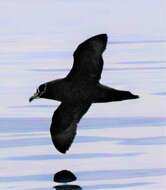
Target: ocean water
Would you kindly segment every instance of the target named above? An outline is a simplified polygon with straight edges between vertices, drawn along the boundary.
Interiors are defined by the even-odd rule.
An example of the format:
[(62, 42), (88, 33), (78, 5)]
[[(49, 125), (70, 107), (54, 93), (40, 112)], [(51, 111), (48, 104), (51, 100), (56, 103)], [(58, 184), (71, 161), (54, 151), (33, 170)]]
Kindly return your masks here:
[[(166, 190), (166, 117), (166, 90), (165, 86), (166, 78), (166, 28), (164, 20), (165, 0), (145, 0), (136, 1), (128, 0), (124, 1), (120, 0), (65, 1), (41, 0), (32, 1), (10, 0), (0, 1), (0, 113), (0, 190), (50, 190), (61, 184), (53, 182), (54, 174), (64, 169), (72, 171), (77, 177), (77, 181), (71, 183), (79, 186), (86, 190), (109, 190), (113, 189), (122, 190)], [(114, 88), (128, 90), (139, 95), (139, 99), (127, 101), (98, 104), (94, 104), (80, 122), (75, 140), (67, 154), (63, 155), (56, 151), (51, 141), (49, 130), (52, 114), (59, 104), (59, 102), (41, 99), (35, 101), (30, 104), (28, 100), (41, 83), (66, 76), (72, 66), (73, 59), (72, 54), (78, 44), (89, 37), (101, 33), (107, 33), (109, 38), (107, 48), (104, 54), (104, 67), (101, 82)]]

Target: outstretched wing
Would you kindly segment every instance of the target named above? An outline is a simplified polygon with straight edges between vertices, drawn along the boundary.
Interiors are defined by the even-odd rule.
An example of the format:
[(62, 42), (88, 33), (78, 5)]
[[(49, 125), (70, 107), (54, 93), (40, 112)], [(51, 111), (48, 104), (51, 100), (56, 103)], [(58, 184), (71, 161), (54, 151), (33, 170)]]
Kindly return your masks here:
[(105, 34), (100, 34), (89, 39), (80, 44), (75, 51), (73, 57), (74, 55), (74, 63), (72, 68), (70, 72), (67, 76), (68, 79), (79, 80), (88, 81), (92, 81), (96, 82), (100, 80), (103, 67), (103, 61), (102, 54), (104, 51), (106, 47), (107, 41), (107, 35)]
[(61, 153), (65, 153), (69, 148), (71, 145), (76, 134), (77, 124), (80, 120), (82, 116), (86, 113), (89, 108), (91, 104), (90, 103), (84, 104), (86, 103), (80, 104), (82, 103), (75, 105), (77, 104), (65, 103), (61, 103), (61, 104), (54, 113), (52, 119), (51, 127), (50, 129), (52, 141), (54, 145)]

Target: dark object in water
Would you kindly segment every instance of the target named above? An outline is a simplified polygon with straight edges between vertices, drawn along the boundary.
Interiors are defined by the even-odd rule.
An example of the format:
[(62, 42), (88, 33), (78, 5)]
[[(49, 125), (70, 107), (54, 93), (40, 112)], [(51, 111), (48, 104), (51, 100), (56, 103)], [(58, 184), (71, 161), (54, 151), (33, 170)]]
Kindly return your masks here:
[(75, 175), (70, 171), (66, 170), (64, 170), (57, 172), (54, 176), (54, 182), (64, 183), (71, 182), (75, 181), (77, 179)]
[(53, 187), (57, 190), (82, 190), (82, 188), (80, 186), (76, 185), (58, 185)]
[(102, 103), (106, 102), (119, 101), (138, 98), (138, 96), (131, 93), (132, 92), (114, 89), (103, 85), (99, 83), (103, 67), (103, 60), (102, 55), (106, 47), (107, 43), (107, 34), (100, 34), (89, 39), (80, 44), (77, 48), (74, 53), (74, 63), (72, 68), (68, 75), (65, 78), (51, 81), (40, 85), (36, 93), (29, 99), (30, 103), (33, 99), (39, 98), (43, 98), (56, 100), (62, 102), (53, 115), (52, 119), (52, 123), (50, 129), (52, 141), (54, 145), (61, 153), (65, 153), (71, 145), (76, 134), (77, 125), (82, 117), (88, 110), (92, 103)]

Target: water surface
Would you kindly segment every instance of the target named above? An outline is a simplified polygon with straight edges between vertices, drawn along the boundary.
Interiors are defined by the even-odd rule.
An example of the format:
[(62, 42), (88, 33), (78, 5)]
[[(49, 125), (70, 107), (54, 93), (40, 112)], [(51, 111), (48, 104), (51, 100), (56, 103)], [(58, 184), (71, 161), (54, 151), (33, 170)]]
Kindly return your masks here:
[[(165, 52), (166, 42), (164, 24), (164, 0), (154, 1), (150, 0), (130, 1), (112, 0), (96, 1), (78, 1), (74, 0), (70, 1), (37, 1), (4, 0), (0, 2), (0, 83), (0, 183), (0, 189), (7, 190), (50, 190), (59, 185), (52, 181), (54, 174), (64, 169), (71, 170), (77, 177), (77, 181), (73, 183), (74, 187), (81, 187), (85, 190), (109, 190), (113, 189), (142, 190), (162, 190), (166, 188), (165, 184), (166, 166), (165, 149), (166, 139), (165, 134), (166, 118), (166, 95), (165, 82), (166, 56)], [(78, 44), (87, 38), (98, 33), (108, 33), (109, 41), (104, 57), (105, 62), (101, 82), (115, 88), (129, 90), (139, 95), (141, 99), (103, 104), (94, 104), (79, 124), (77, 136), (71, 148), (66, 155), (62, 155), (56, 151), (51, 141), (49, 130), (52, 114), (60, 103), (47, 100), (37, 100), (29, 104), (28, 100), (40, 83), (57, 78), (64, 77), (69, 71), (72, 66), (72, 54)]]

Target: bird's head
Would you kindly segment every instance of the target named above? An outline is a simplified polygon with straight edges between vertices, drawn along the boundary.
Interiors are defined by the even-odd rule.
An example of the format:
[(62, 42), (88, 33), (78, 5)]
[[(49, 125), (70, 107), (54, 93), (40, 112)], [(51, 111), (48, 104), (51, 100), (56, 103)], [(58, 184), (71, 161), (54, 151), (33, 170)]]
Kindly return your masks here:
[(35, 99), (40, 98), (44, 98), (47, 90), (47, 84), (41, 84), (37, 89), (34, 95), (29, 98), (29, 102), (30, 102)]

